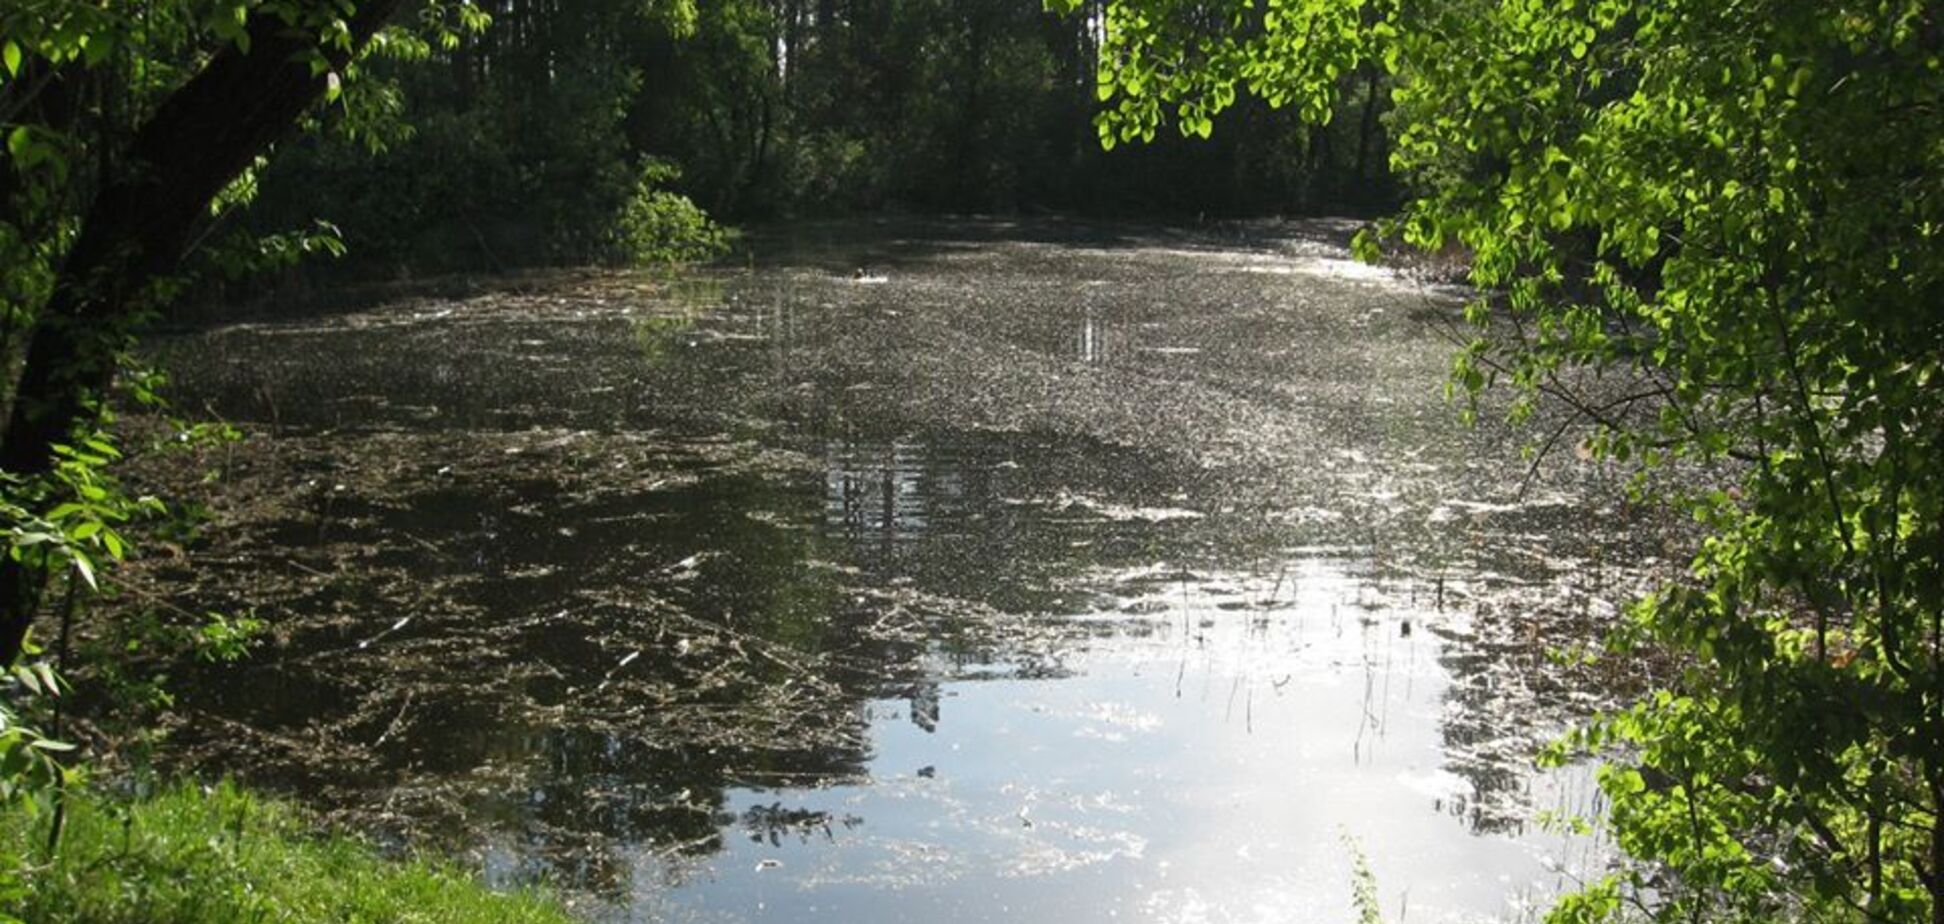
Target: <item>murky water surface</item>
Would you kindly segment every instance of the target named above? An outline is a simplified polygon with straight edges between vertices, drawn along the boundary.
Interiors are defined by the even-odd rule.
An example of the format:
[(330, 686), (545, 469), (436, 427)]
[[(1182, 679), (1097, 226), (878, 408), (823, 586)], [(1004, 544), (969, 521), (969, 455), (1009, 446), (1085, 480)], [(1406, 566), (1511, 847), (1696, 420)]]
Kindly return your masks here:
[(158, 344), (183, 402), (238, 422), (256, 438), (210, 457), (227, 526), (201, 548), (197, 605), (266, 618), (276, 635), (248, 664), (190, 678), (179, 741), (200, 765), (299, 793), (374, 833), (435, 839), (471, 853), (496, 880), (560, 882), (599, 917), (649, 921), (1347, 921), (1355, 856), (1368, 856), (1387, 915), (1414, 922), (1518, 919), (1600, 856), (1599, 846), (1533, 825), (1536, 811), (1597, 811), (1587, 773), (1529, 770), (1530, 745), (1582, 708), (1600, 683), (1546, 667), (1545, 650), (1603, 619), (1612, 590), (1661, 555), (1602, 472), (1569, 461), (1527, 480), (1516, 437), (1459, 427), (1440, 395), (1455, 301), (1347, 261), (1342, 224), (1269, 225), (1205, 234), (1033, 223), (819, 224), (758, 238), (752, 265), (669, 280), (593, 273), (528, 280), (501, 289), (182, 334)]

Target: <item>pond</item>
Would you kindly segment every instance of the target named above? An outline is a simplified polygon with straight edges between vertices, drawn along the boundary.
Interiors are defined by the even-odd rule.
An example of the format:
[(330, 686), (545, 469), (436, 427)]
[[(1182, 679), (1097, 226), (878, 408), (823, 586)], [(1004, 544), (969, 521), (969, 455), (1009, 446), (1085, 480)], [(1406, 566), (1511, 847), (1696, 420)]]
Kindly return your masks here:
[(1368, 863), (1386, 917), (1417, 922), (1519, 920), (1602, 862), (1606, 847), (1534, 820), (1600, 812), (1588, 770), (1533, 771), (1532, 747), (1598, 702), (1614, 669), (1554, 664), (1548, 652), (1589, 640), (1625, 590), (1672, 553), (1651, 518), (1627, 505), (1615, 474), (1565, 453), (1532, 470), (1519, 451), (1531, 434), (1462, 426), (1441, 393), (1460, 297), (1349, 261), (1347, 222), (1285, 222), (1184, 229), (971, 219), (803, 224), (756, 235), (747, 264), (678, 276), (576, 271), (396, 295), (372, 306), (178, 331), (153, 343), (182, 407), (235, 422), (251, 438), (150, 474), (201, 491), (222, 521), (185, 562), (150, 564), (155, 579), (191, 581), (190, 607), (256, 615), (272, 628), (250, 660), (185, 676), (174, 752), (183, 763), (292, 793), (381, 838), (459, 849), (497, 882), (551, 881), (598, 921), (1347, 921), (1358, 864)]

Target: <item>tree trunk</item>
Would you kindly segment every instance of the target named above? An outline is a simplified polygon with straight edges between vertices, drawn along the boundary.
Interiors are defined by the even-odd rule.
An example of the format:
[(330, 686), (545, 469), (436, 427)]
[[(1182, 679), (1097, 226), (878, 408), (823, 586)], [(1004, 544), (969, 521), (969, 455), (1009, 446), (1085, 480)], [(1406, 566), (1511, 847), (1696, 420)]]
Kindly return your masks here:
[(1374, 182), (1369, 167), (1369, 159), (1375, 145), (1379, 96), (1380, 71), (1375, 66), (1369, 66), (1366, 73), (1366, 95), (1363, 105), (1360, 123), (1359, 140), (1356, 167), (1356, 174), (1359, 181), (1366, 184)]
[[(231, 45), (215, 55), (199, 74), (166, 98), (115, 161), (119, 174), (94, 198), (27, 345), (25, 364), (0, 444), (0, 469), (28, 479), (53, 469), (52, 446), (68, 438), (112, 380), (118, 352), (144, 309), (156, 302), (157, 283), (175, 270), (216, 195), (293, 126), (324, 95), (327, 77), (313, 72), (306, 58), (320, 50), (335, 70), (342, 70), (353, 51), (319, 44), (317, 30), (294, 27), (271, 15), (257, 15), (250, 24), (248, 52)], [(33, 619), (38, 579), (15, 561), (0, 561), (0, 665), (13, 662)], [(401, 0), (365, 0), (350, 20), (351, 49), (361, 49)]]

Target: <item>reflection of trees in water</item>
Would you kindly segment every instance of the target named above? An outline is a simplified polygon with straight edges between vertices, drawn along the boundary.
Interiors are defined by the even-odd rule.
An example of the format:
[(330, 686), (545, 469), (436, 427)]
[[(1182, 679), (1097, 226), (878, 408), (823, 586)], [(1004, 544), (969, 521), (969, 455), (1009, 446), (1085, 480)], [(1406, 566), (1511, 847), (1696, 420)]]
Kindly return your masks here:
[[(832, 445), (821, 493), (799, 482), (705, 465), (643, 478), (654, 491), (597, 493), (542, 478), (416, 489), (322, 538), (346, 548), (377, 548), (400, 572), (399, 582), (370, 581), (357, 605), (374, 612), (414, 611), (409, 629), (345, 651), (317, 613), (300, 621), (292, 649), (315, 648), (278, 669), (354, 690), (360, 677), (380, 677), (410, 698), (295, 696), (273, 725), (324, 731), (369, 760), (360, 786), (338, 794), (353, 813), (395, 811), (458, 819), (457, 840), (491, 831), (527, 873), (600, 890), (624, 889), (631, 852), (703, 856), (721, 849), (725, 827), (804, 832), (858, 821), (793, 815), (787, 806), (741, 819), (724, 814), (727, 791), (857, 779), (870, 759), (867, 702), (888, 697), (906, 699), (911, 723), (933, 732), (941, 718), (938, 671), (1002, 656), (1005, 634), (954, 625), (954, 620), (1007, 620), (1006, 613), (920, 584), (977, 595), (1007, 583), (1045, 585), (1047, 574), (1078, 572), (1088, 561), (1066, 543), (1099, 523), (1032, 522), (1048, 513), (1016, 500), (1046, 495), (1035, 479), (1072, 480), (1075, 452), (996, 440), (941, 449), (926, 440)], [(1060, 676), (1056, 663), (1029, 651), (1016, 658), (1018, 675)], [(261, 719), (239, 705), (205, 697), (202, 703), (243, 720)], [(482, 554), (494, 564), (485, 572), (471, 566)]]
[(844, 557), (876, 573), (878, 581), (908, 582), (936, 593), (1013, 612), (1082, 609), (1061, 600), (1060, 588), (1091, 568), (1144, 559), (1162, 544), (1180, 542), (1178, 531), (1156, 522), (1110, 520), (1061, 500), (1076, 496), (1135, 506), (1132, 496), (1169, 495), (1179, 490), (1181, 474), (1162, 459), (1084, 439), (1051, 434), (956, 432), (944, 434), (911, 434), (888, 440), (859, 436), (832, 437), (823, 443), (823, 532), (842, 541)]
[[(760, 838), (815, 837), (859, 822), (772, 804), (770, 812), (727, 814), (728, 792), (858, 779), (870, 761), (868, 702), (903, 698), (910, 722), (929, 733), (940, 723), (940, 676), (1006, 659), (1006, 677), (1064, 676), (1058, 654), (1086, 628), (1035, 650), (986, 622), (1047, 623), (1049, 613), (1086, 611), (1102, 588), (1089, 575), (1174, 559), (1161, 590), (1195, 579), (1192, 558), (1216, 568), (1238, 559), (1233, 542), (1264, 548), (1317, 545), (1321, 532), (1304, 525), (1276, 535), (1237, 535), (1222, 520), (1153, 522), (1105, 515), (1135, 489), (1170, 497), (1169, 483), (1142, 459), (1099, 447), (1003, 434), (948, 443), (933, 439), (827, 442), (821, 472), (751, 472), (721, 460), (672, 463), (669, 450), (638, 472), (602, 465), (600, 478), (498, 477), (490, 481), (358, 486), (334, 506), (328, 530), (305, 520), (240, 557), (302, 553), (337, 567), (356, 562), (357, 579), (276, 586), (248, 567), (229, 572), (236, 583), (205, 588), (229, 608), (259, 600), (292, 614), (288, 646), (260, 661), (184, 693), (184, 703), (240, 725), (210, 724), (209, 738), (257, 729), (207, 749), (225, 769), (270, 768), (269, 777), (363, 817), (447, 829), (455, 840), (507, 844), (521, 870), (599, 891), (625, 890), (640, 851), (692, 857), (718, 852), (737, 827)], [(1454, 765), (1484, 800), (1523, 786), (1522, 758), (1489, 751), (1506, 706), (1473, 680), (1483, 666), (1456, 653), (1447, 663), (1454, 679), (1445, 731)], [(1233, 601), (1238, 607), (1295, 596), (1297, 579), (1275, 563)], [(271, 737), (313, 742), (312, 750), (248, 753)], [(1478, 829), (1495, 831), (1506, 817), (1466, 807)], [(1386, 676), (1372, 675), (1373, 711), (1382, 719)], [(401, 612), (413, 618), (397, 631), (382, 631)], [(1139, 635), (1140, 620), (1110, 630)]]
[(1559, 596), (1558, 580), (1534, 570), (1527, 579), (1500, 578), (1450, 594), (1452, 603), (1473, 608), (1464, 636), (1447, 638), (1439, 660), (1451, 676), (1441, 728), (1447, 769), (1469, 781), (1471, 794), (1443, 802), (1440, 807), (1481, 833), (1526, 834), (1537, 807), (1585, 818), (1600, 817), (1598, 789), (1588, 784), (1559, 793), (1571, 805), (1533, 806), (1533, 755), (1549, 736), (1585, 715), (1591, 704), (1612, 695), (1611, 682), (1573, 670), (1552, 656), (1553, 651), (1596, 642), (1602, 629), (1565, 611), (1577, 590)]
[(1466, 780), (1472, 790), (1440, 801), (1439, 807), (1480, 833), (1515, 833), (1524, 829), (1527, 817), (1518, 809), (1529, 772), (1527, 748), (1531, 742), (1526, 729), (1512, 727), (1516, 717), (1506, 712), (1506, 704), (1497, 687), (1505, 678), (1494, 670), (1488, 654), (1463, 643), (1447, 646), (1438, 660), (1451, 676), (1441, 730), (1447, 769)]
[(871, 536), (888, 542), (916, 538), (928, 530), (934, 502), (951, 517), (953, 501), (963, 496), (962, 474), (955, 466), (934, 464), (928, 444), (893, 441), (873, 444), (830, 444), (826, 456), (825, 525), (831, 530), (855, 541)]
[[(1078, 519), (1067, 530), (1059, 520), (1016, 500), (1036, 486), (1023, 467), (1045, 463), (1044, 457), (1010, 455), (1002, 463), (959, 445), (942, 452), (921, 443), (830, 443), (826, 463), (825, 528), (852, 541), (862, 559), (901, 553), (902, 574), (923, 568), (918, 555), (943, 545), (958, 549), (1003, 535), (997, 528), (963, 529), (971, 517), (1002, 513), (1016, 518), (1005, 538), (1021, 543), (1046, 542), (1047, 556), (1077, 570), (1143, 561), (1156, 547), (1152, 540), (1135, 552), (1113, 540), (1116, 529), (1137, 534), (1145, 525)], [(1354, 595), (1332, 610), (1332, 618), (1371, 635), (1363, 666), (1366, 710), (1351, 748), (1359, 754), (1381, 745), (1393, 699), (1392, 684), (1413, 657), (1398, 650), (1417, 647), (1425, 619), (1380, 617), (1386, 600), (1406, 601), (1412, 614), (1445, 606), (1447, 574), (1526, 574), (1486, 593), (1516, 595), (1529, 584), (1542, 585), (1552, 577), (1543, 563), (1517, 549), (1509, 555), (1480, 546), (1480, 534), (1500, 535), (1507, 527), (1470, 518), (1457, 529), (1415, 517), (1389, 517), (1351, 529), (1330, 522), (1245, 538), (1256, 545), (1311, 547), (1348, 539), (1347, 548), (1368, 549), (1370, 572), (1358, 579)], [(1438, 806), (1480, 833), (1522, 833), (1530, 819), (1531, 756), (1542, 719), (1530, 694), (1551, 684), (1542, 645), (1524, 646), (1514, 664), (1503, 646), (1475, 637), (1445, 635), (1428, 643), (1452, 678), (1439, 731), (1447, 754), (1444, 768), (1464, 780), (1467, 790), (1437, 799)], [(935, 701), (923, 685), (895, 692), (909, 701), (908, 719), (927, 732), (936, 727)], [(1545, 540), (1572, 524), (1555, 521), (1566, 512), (1543, 506), (1535, 520), (1524, 507), (1514, 513), (1520, 524), (1536, 525)], [(1019, 554), (983, 547), (972, 558), (989, 566)], [(1180, 548), (1186, 535), (1146, 527), (1148, 536), (1167, 535), (1170, 548)], [(1272, 597), (1283, 590), (1284, 573), (1267, 576)], [(1204, 550), (1218, 561), (1233, 560), (1220, 545)], [(988, 593), (999, 576), (988, 570), (980, 574)], [(1138, 624), (1114, 626), (1115, 633), (1139, 632)], [(1572, 542), (1592, 542), (1583, 530)]]
[[(1428, 627), (1441, 639), (1429, 644), (1449, 678), (1438, 728), (1443, 747), (1443, 769), (1464, 780), (1469, 791), (1450, 793), (1435, 799), (1437, 809), (1463, 821), (1475, 833), (1515, 833), (1523, 831), (1527, 819), (1524, 800), (1531, 773), (1531, 732), (1496, 688), (1508, 675), (1493, 669), (1489, 656), (1477, 648), (1475, 639), (1459, 638), (1439, 629), (1441, 619), (1426, 612), (1441, 610), (1446, 597), (1443, 566), (1428, 574), (1395, 571), (1400, 562), (1438, 562), (1438, 552), (1400, 540), (1386, 547), (1385, 561), (1372, 560), (1379, 573), (1358, 577), (1355, 596), (1331, 607), (1332, 631), (1360, 631), (1365, 636), (1358, 677), (1361, 688), (1361, 712), (1351, 750), (1358, 761), (1367, 761), (1382, 746), (1389, 720), (1395, 674), (1411, 672), (1422, 628)], [(1386, 598), (1407, 603), (1404, 612), (1380, 619)]]
[(669, 746), (573, 727), (535, 734), (518, 783), (502, 791), (482, 793), (467, 807), (479, 825), (514, 836), (523, 877), (543, 878), (606, 894), (625, 895), (631, 888), (628, 856), (644, 850), (665, 857), (704, 857), (723, 849), (725, 831), (740, 824), (751, 837), (779, 843), (784, 835), (800, 837), (861, 824), (861, 819), (787, 808), (779, 802), (737, 815), (726, 810), (729, 788), (858, 778), (870, 755), (852, 746), (780, 751), (746, 750), (696, 745)]
[[(618, 845), (665, 854), (704, 855), (721, 849), (723, 829), (737, 821), (723, 810), (728, 788), (810, 784), (861, 777), (869, 756), (864, 703), (876, 694), (875, 677), (919, 655), (912, 642), (875, 637), (866, 628), (874, 613), (849, 595), (835, 571), (809, 566), (830, 556), (824, 538), (737, 515), (748, 510), (780, 511), (784, 521), (801, 521), (807, 496), (754, 480), (728, 479), (704, 484), (672, 502), (682, 513), (649, 532), (636, 527), (626, 536), (590, 537), (594, 549), (635, 542), (639, 561), (677, 561), (682, 567), (632, 577), (636, 586), (679, 613), (592, 607), (611, 635), (641, 654), (624, 665), (578, 657), (560, 666), (573, 676), (565, 685), (592, 712), (577, 718), (570, 707), (562, 724), (536, 737), (531, 751), (512, 760), (525, 771), (525, 791), (484, 812), (497, 825), (510, 825), (535, 837), (529, 856), (555, 876), (578, 875), (589, 851), (611, 851)], [(603, 570), (592, 563), (575, 571), (598, 576)], [(624, 645), (608, 644), (602, 649), (610, 660)], [(770, 821), (792, 820), (781, 807)], [(843, 651), (842, 664), (823, 654)], [(584, 885), (615, 887), (596, 878)]]
[(909, 691), (907, 698), (909, 710), (909, 718), (913, 725), (928, 733), (936, 733), (941, 716), (941, 686), (935, 681), (928, 680), (918, 684)]
[[(1590, 601), (1624, 599), (1630, 582), (1639, 581), (1662, 540), (1652, 523), (1635, 513), (1611, 522), (1590, 518), (1584, 507), (1555, 500), (1495, 505), (1455, 503), (1436, 490), (1428, 496), (1397, 498), (1393, 512), (1370, 516), (1347, 533), (1349, 547), (1369, 549), (1376, 582), (1365, 588), (1387, 592), (1424, 616), (1394, 627), (1375, 653), (1367, 652), (1362, 678), (1368, 693), (1363, 744), (1380, 731), (1383, 705), (1387, 652), (1427, 630), (1436, 637), (1437, 661), (1449, 676), (1439, 728), (1444, 754), (1443, 769), (1463, 779), (1466, 791), (1437, 799), (1437, 807), (1479, 833), (1528, 834), (1534, 810), (1534, 755), (1550, 734), (1578, 718), (1612, 690), (1554, 661), (1551, 651), (1597, 642), (1604, 621), (1586, 618)], [(1623, 547), (1636, 563), (1618, 566), (1611, 557)]]
[(863, 824), (863, 819), (851, 814), (834, 815), (828, 811), (786, 808), (780, 800), (769, 805), (752, 806), (737, 819), (752, 842), (780, 846), (785, 837), (793, 837), (803, 843), (819, 835), (826, 841), (834, 840), (835, 826), (849, 831)]
[(1066, 349), (1061, 352), (1089, 365), (1100, 365), (1125, 360), (1133, 345), (1128, 325), (1120, 320), (1103, 316), (1090, 308), (1086, 314), (1075, 323), (1067, 339)]
[[(873, 633), (882, 606), (857, 594), (843, 571), (818, 564), (845, 557), (821, 532), (791, 526), (817, 522), (818, 495), (800, 483), (740, 472), (733, 464), (646, 473), (647, 491), (591, 491), (572, 480), (360, 486), (362, 491), (397, 492), (321, 529), (287, 530), (307, 559), (360, 562), (357, 581), (269, 582), (243, 568), (202, 588), (213, 599), (272, 605), (287, 614), (288, 645), (229, 672), (206, 671), (182, 693), (183, 708), (202, 717), (182, 738), (214, 767), (291, 787), (370, 826), (501, 845), (523, 873), (604, 890), (623, 887), (630, 853), (706, 854), (721, 848), (726, 790), (858, 778), (869, 758), (865, 702), (883, 694), (884, 676), (918, 674), (923, 640)], [(288, 549), (258, 545), (243, 555), (291, 554)], [(396, 631), (379, 629), (408, 613)], [(494, 567), (473, 567), (482, 553)]]

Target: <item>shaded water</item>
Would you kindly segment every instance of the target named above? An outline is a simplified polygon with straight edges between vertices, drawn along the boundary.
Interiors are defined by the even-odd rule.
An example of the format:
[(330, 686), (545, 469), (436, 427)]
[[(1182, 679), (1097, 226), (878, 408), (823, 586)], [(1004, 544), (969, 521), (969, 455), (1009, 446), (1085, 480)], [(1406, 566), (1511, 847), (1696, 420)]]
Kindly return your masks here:
[[(469, 852), (499, 881), (554, 880), (599, 917), (628, 920), (1348, 921), (1354, 853), (1369, 855), (1387, 913), (1410, 922), (1515, 919), (1596, 863), (1601, 848), (1532, 825), (1534, 811), (1597, 812), (1585, 772), (1533, 773), (1529, 747), (1597, 696), (1599, 680), (1546, 667), (1546, 647), (1584, 638), (1662, 549), (1600, 470), (1566, 463), (1527, 479), (1516, 440), (1489, 428), (1465, 432), (1438, 396), (1450, 347), (1437, 333), (1456, 303), (1346, 261), (1336, 223), (1256, 226), (1219, 235), (1043, 223), (815, 224), (757, 241), (752, 265), (670, 281), (623, 274), (563, 274), (460, 297), (406, 298), (365, 310), (188, 332), (156, 344), (184, 402), (243, 424), (254, 440), (201, 460), (219, 472), (210, 496), (229, 524), (197, 552), (195, 604), (269, 619), (276, 637), (242, 668), (202, 668), (185, 693), (184, 759), (301, 794), (369, 831), (435, 839)], [(192, 577), (166, 562), (158, 579)]]

